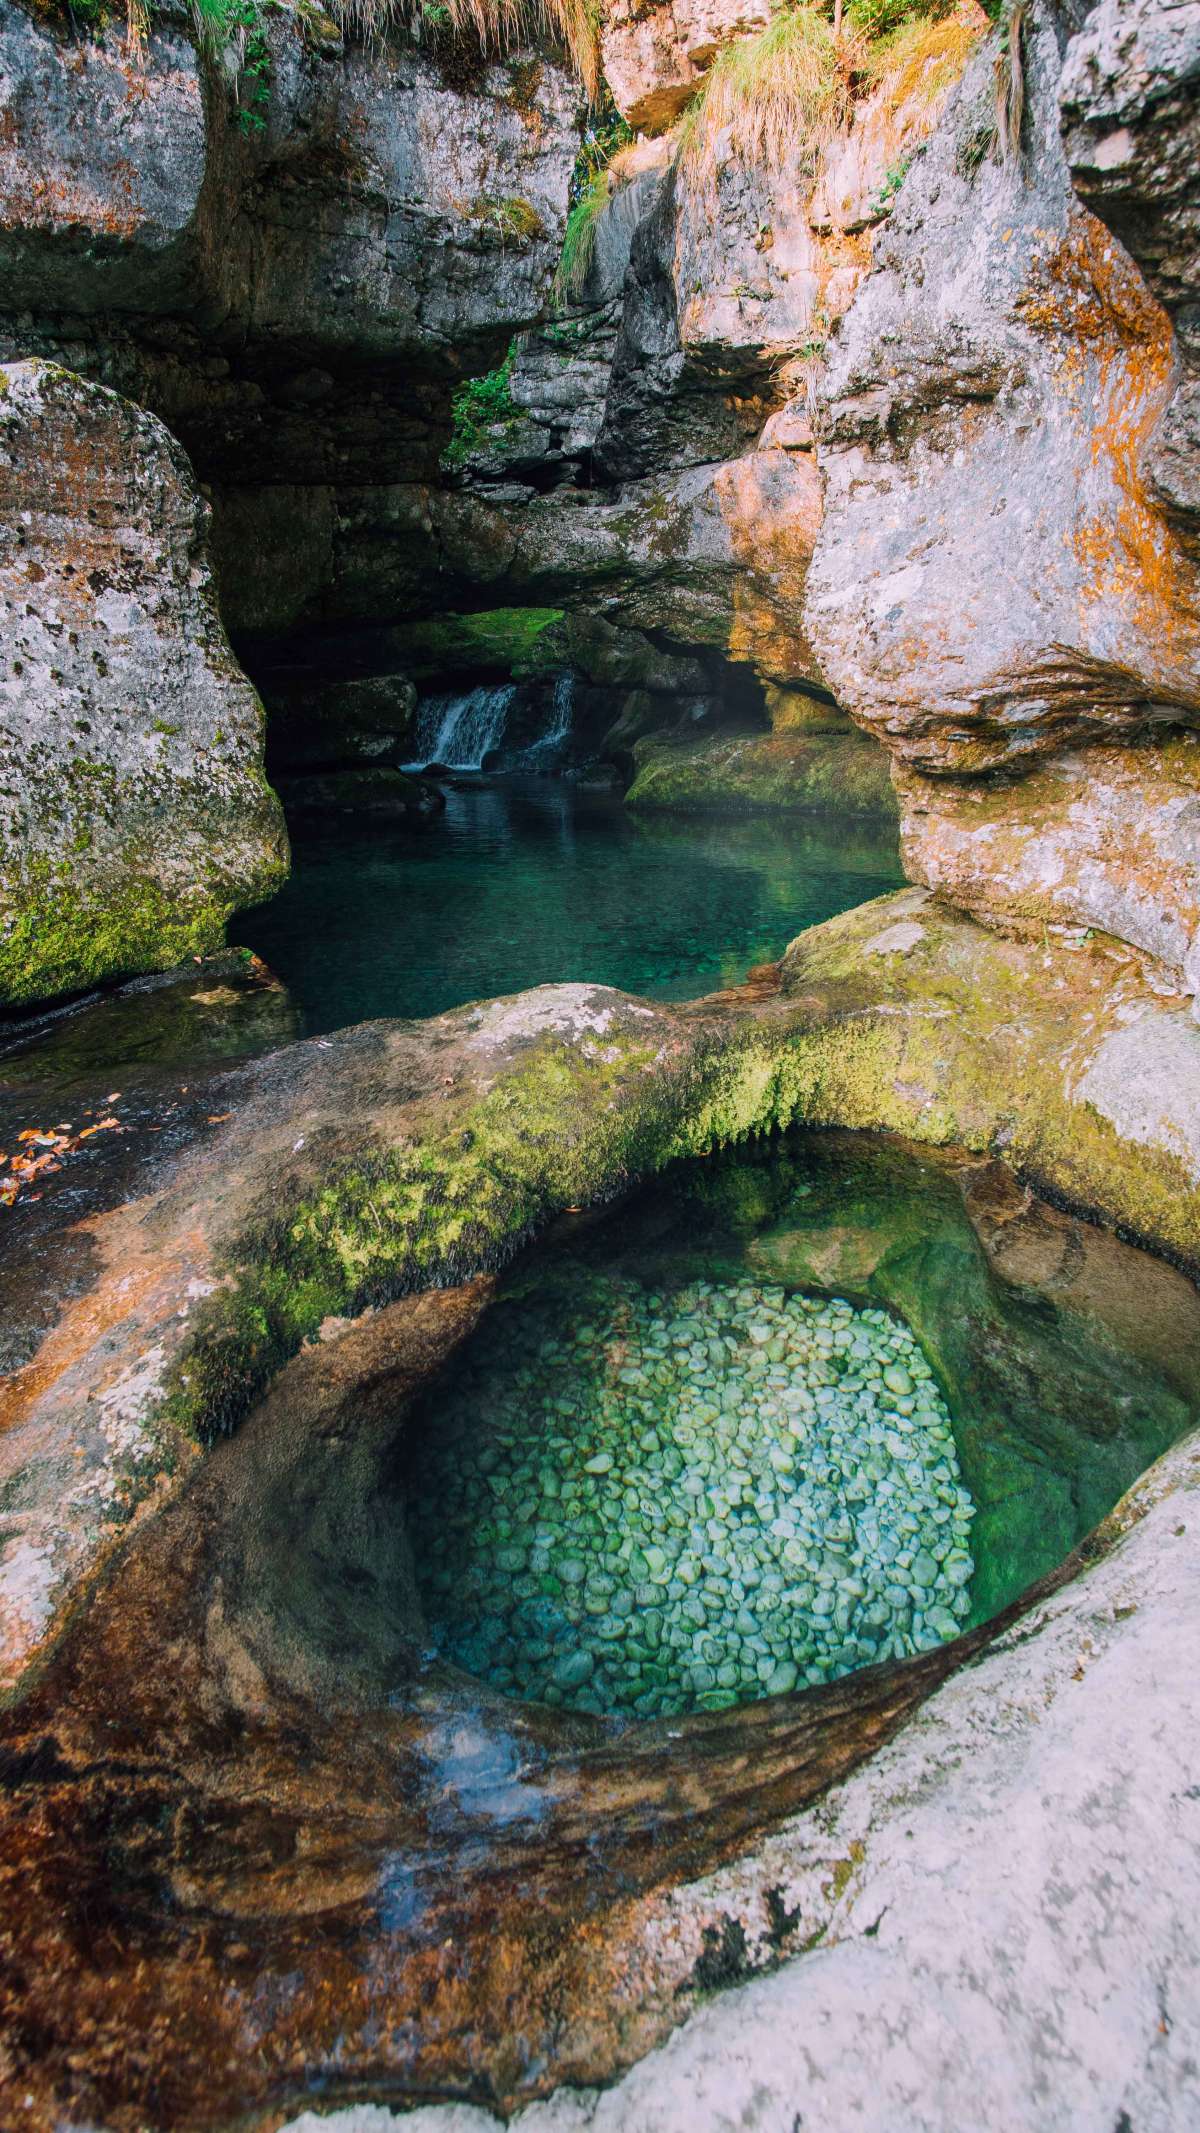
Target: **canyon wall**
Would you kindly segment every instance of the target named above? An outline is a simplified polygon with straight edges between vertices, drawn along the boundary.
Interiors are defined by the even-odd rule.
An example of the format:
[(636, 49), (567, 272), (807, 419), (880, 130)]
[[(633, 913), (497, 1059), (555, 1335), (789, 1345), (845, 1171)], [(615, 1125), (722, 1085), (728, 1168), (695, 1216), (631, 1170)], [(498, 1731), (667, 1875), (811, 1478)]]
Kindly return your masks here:
[[(9, 395), (5, 430), (13, 513), (38, 517), (12, 563), (24, 630), (41, 634), (7, 684), (23, 741), (9, 751), (9, 859), (7, 996), (14, 1001), (171, 957), (278, 876), (280, 828), (262, 784), (256, 709), (222, 638), (207, 582), (205, 500), (223, 622), (266, 701), (282, 768), (364, 763), (399, 741), (439, 662), (575, 666), (587, 728), (646, 805), (800, 804), (901, 812), (908, 873), (987, 923), (1034, 937), (1110, 937), (1149, 957), (1163, 987), (1194, 996), (1200, 968), (1200, 640), (1195, 29), (1191, 10), (1105, 0), (1090, 16), (1043, 4), (1018, 21), (1009, 55), (969, 1), (902, 65), (885, 68), (838, 128), (766, 158), (728, 127), (711, 138), (666, 131), (721, 48), (766, 20), (729, 0), (609, 10), (600, 41), (613, 92), (642, 136), (617, 162), (583, 262), (553, 290), (585, 108), (564, 62), (534, 50), (501, 57), (442, 43), (354, 42), (313, 12), (271, 16), (269, 76), (252, 117), (170, 21), (133, 54), (115, 30), (80, 39), (4, 1), (0, 9), (0, 354), (28, 383)], [(75, 572), (66, 644), (87, 682), (51, 655), (63, 622), (56, 587), (82, 527), (111, 514), (114, 481), (152, 549), (154, 631), (180, 639), (164, 662), (125, 632), (114, 664), (107, 564)], [(144, 913), (66, 960), (41, 907), (56, 884), (142, 879), (146, 815), (125, 804), (133, 731), (164, 862), (160, 935)], [(76, 463), (73, 519), (36, 494), (49, 379), (59, 422), (102, 424), (105, 446)], [(489, 387), (465, 427), (454, 396), (486, 372)], [(70, 765), (70, 805), (45, 802), (54, 766)]]
[[(1148, 11), (1111, 7), (1073, 38), (1054, 11), (1035, 10), (1024, 27), (1025, 111), (1020, 138), (1003, 157), (984, 144), (994, 92), (990, 54), (974, 63), (943, 126), (907, 179), (866, 283), (835, 342), (823, 390), (824, 519), (809, 583), (807, 619), (831, 687), (894, 757), (908, 873), (989, 921), (1027, 931), (1104, 932), (1161, 962), (1165, 980), (1194, 995), (1200, 972), (1200, 596), (1185, 438), (1193, 395), (1187, 350), (1160, 295), (1185, 319), (1197, 289), (1195, 169), (1133, 134), (1159, 127), (1176, 151), (1196, 138), (1171, 115), (1171, 98), (1196, 97), (1197, 53), (1165, 26), (1156, 76), (1125, 74), (1120, 112), (1106, 101), (1096, 53), (1147, 35)], [(1149, 283), (1119, 238), (1124, 230), (1151, 266)]]

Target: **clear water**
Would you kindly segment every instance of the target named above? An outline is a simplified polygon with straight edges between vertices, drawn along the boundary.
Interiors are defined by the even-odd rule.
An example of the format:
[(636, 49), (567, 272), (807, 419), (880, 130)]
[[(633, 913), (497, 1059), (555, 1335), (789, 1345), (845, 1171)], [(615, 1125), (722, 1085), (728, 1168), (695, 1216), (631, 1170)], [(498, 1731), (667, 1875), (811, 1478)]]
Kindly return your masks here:
[(309, 1035), (374, 1017), (425, 1017), (472, 1000), (548, 982), (590, 981), (664, 999), (682, 999), (741, 980), (750, 964), (776, 958), (799, 931), (897, 886), (902, 880), (894, 832), (827, 820), (814, 824), (770, 820), (671, 822), (633, 816), (614, 795), (589, 793), (552, 778), (451, 788), (444, 817), (418, 829), (335, 825), (295, 836), (292, 879), (269, 904), (236, 918), (230, 937), (255, 949), (287, 985)]
[(931, 1648), (995, 1614), (1066, 1558), (1153, 1459), (1196, 1423), (1200, 1389), (1200, 1297), (1176, 1271), (999, 1183), (986, 1159), (915, 1151), (868, 1134), (804, 1134), (676, 1167), (606, 1215), (569, 1218), (508, 1275), (484, 1321), (413, 1414), (403, 1479), (414, 1568), (432, 1652), (514, 1699), (646, 1719), (751, 1701)]
[(409, 1521), (432, 1644), (444, 1656), (509, 1693), (552, 1705), (653, 1717), (723, 1707), (826, 1680), (954, 1638), (969, 1615), (971, 1499), (961, 1485), (950, 1416), (911, 1330), (885, 1312), (753, 1283), (698, 1281), (663, 1292), (630, 1275), (583, 1275), (569, 1300), (553, 1292), (491, 1317), (425, 1443)]

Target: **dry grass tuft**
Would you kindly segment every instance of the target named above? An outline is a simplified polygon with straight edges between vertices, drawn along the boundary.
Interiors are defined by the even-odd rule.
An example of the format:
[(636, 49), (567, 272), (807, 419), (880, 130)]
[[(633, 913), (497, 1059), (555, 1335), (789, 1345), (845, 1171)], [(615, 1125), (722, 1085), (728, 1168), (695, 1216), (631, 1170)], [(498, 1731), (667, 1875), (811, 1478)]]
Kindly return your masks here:
[(937, 20), (917, 18), (904, 24), (870, 50), (864, 71), (872, 90), (879, 91), (892, 112), (911, 101), (924, 105), (933, 104), (960, 76), (973, 49), (989, 25), (981, 10), (962, 8)]
[(564, 47), (591, 101), (597, 101), (602, 85), (595, 15), (588, 0), (435, 0), (432, 6), (428, 0), (334, 0), (338, 17), (345, 26), (370, 39), (398, 23), (420, 39), (433, 33), (474, 40), (486, 56), (499, 56), (542, 39), (550, 39)]
[(839, 46), (830, 22), (811, 5), (799, 5), (783, 9), (760, 34), (723, 48), (680, 125), (680, 157), (697, 175), (711, 177), (722, 154), (730, 154), (748, 164), (766, 168), (780, 168), (798, 147), (815, 155), (849, 114), (844, 38)]

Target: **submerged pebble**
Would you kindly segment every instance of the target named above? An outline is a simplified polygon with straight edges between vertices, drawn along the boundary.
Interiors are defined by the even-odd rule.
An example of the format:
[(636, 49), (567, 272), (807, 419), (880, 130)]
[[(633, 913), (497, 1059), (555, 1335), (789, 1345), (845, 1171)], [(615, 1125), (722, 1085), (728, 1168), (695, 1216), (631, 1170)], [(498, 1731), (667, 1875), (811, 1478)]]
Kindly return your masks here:
[(971, 1500), (961, 1483), (950, 1417), (913, 1334), (885, 1311), (749, 1285), (700, 1282), (667, 1298), (626, 1276), (580, 1274), (570, 1292), (494, 1310), (422, 1432), (410, 1508), (415, 1566), (434, 1646), (443, 1656), (517, 1697), (575, 1709), (653, 1717), (725, 1706), (833, 1679), (862, 1665), (908, 1655), (956, 1635), (969, 1614)]

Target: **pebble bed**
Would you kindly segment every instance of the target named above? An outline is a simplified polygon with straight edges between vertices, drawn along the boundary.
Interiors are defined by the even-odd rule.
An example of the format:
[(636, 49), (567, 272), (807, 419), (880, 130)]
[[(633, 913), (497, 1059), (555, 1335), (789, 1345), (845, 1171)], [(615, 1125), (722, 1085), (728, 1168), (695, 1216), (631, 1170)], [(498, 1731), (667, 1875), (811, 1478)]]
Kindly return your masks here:
[(969, 1613), (971, 1499), (961, 1483), (949, 1414), (911, 1331), (883, 1311), (766, 1287), (698, 1282), (667, 1295), (623, 1276), (579, 1274), (569, 1293), (496, 1308), (421, 1428), (409, 1506), (416, 1574), (435, 1652), (515, 1697), (578, 1710), (655, 1717), (723, 1707), (829, 1680), (870, 1662), (902, 1657), (955, 1636)]

